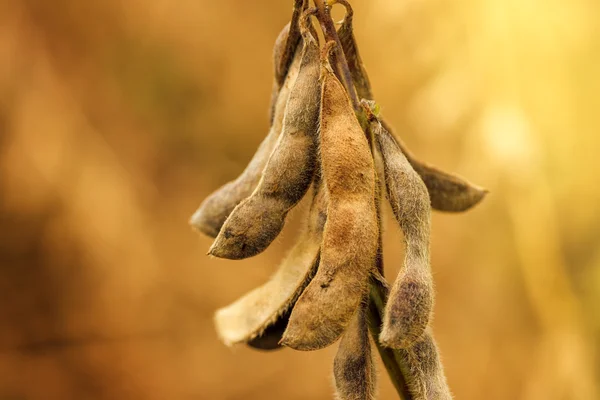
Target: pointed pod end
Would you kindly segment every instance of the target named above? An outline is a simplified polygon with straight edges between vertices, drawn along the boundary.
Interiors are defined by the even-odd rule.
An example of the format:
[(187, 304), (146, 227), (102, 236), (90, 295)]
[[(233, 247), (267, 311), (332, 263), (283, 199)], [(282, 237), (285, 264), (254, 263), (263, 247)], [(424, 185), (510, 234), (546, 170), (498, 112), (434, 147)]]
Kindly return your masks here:
[(471, 208), (480, 203), (485, 199), (490, 192), (488, 189), (473, 185), (472, 184), (472, 189), (474, 193), (472, 197), (472, 203), (469, 208)]
[(202, 206), (189, 218), (188, 223), (194, 231), (208, 236), (214, 238), (218, 235), (219, 231), (216, 227), (209, 223), (208, 222), (204, 214), (204, 209)]
[(206, 254), (207, 256), (219, 258), (226, 258), (222, 256), (225, 255), (220, 251), (216, 240), (211, 246)]
[(234, 260), (239, 260), (251, 257), (259, 253), (255, 246), (251, 246), (247, 244), (244, 237), (240, 236), (233, 236), (228, 234), (227, 231), (222, 229), (215, 239), (208, 252), (208, 255), (219, 258)]
[(311, 306), (315, 304), (301, 304), (302, 296), (300, 301), (296, 303), (284, 334), (282, 335), (281, 344), (296, 350), (305, 351), (310, 351), (322, 349), (329, 346), (337, 341), (341, 336), (346, 326), (323, 317), (323, 312)]
[(288, 347), (298, 351), (312, 351), (319, 350), (326, 347), (330, 344), (326, 341), (317, 340), (309, 334), (308, 335), (297, 332), (292, 328), (290, 333), (290, 328), (288, 325), (288, 329), (284, 333), (279, 343), (282, 346)]
[(418, 338), (410, 338), (404, 335), (400, 334), (395, 330), (384, 326), (379, 336), (379, 342), (385, 347), (395, 349), (404, 349), (408, 348), (415, 343)]
[(219, 338), (226, 346), (231, 347), (236, 344), (243, 342), (245, 338), (244, 334), (236, 323), (236, 319), (231, 314), (229, 306), (216, 311), (213, 317), (213, 320), (216, 331)]

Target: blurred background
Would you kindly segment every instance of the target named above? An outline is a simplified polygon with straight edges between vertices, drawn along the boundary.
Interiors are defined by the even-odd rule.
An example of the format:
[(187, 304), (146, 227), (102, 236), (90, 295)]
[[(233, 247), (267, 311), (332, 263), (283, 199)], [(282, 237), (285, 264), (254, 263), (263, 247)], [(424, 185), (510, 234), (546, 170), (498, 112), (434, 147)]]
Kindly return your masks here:
[[(241, 172), (268, 130), (267, 112), (272, 76), (271, 52), (274, 39), (291, 14), (292, 1), (42, 0), (1, 0), (0, 5), (0, 400), (140, 399), (331, 399), (333, 394), (331, 368), (336, 345), (311, 354), (284, 350), (266, 354), (242, 347), (228, 348), (219, 342), (212, 323), (213, 312), (266, 280), (293, 242), (307, 206), (304, 202), (293, 212), (281, 237), (264, 254), (238, 263), (204, 256), (212, 240), (193, 233), (186, 222), (203, 198)], [(600, 399), (600, 133), (600, 3), (595, 0), (354, 0), (356, 34), (381, 110), (407, 144), (421, 159), (466, 177), (492, 191), (485, 202), (463, 215), (435, 214), (433, 218), (432, 263), (437, 289), (434, 329), (450, 385), (457, 399)], [(387, 277), (393, 279), (403, 259), (402, 237), (387, 208), (385, 247)], [(380, 363), (380, 399), (398, 398)]]

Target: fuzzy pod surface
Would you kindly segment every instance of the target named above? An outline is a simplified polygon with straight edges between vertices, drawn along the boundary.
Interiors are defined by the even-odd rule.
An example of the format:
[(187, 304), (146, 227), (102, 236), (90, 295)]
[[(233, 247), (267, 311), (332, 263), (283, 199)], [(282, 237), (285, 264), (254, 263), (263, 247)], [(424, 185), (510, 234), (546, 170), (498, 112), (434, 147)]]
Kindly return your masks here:
[(432, 208), (439, 211), (450, 212), (463, 212), (470, 209), (479, 203), (484, 199), (489, 191), (471, 183), (465, 179), (453, 174), (445, 172), (437, 168), (419, 160), (411, 153), (407, 147), (393, 132), (390, 125), (382, 119), (381, 123), (393, 141), (395, 141), (414, 169), (421, 177), (427, 187), (429, 194)]
[(453, 397), (448, 386), (440, 358), (438, 349), (429, 327), (420, 339), (414, 343), (407, 349), (398, 350), (398, 355), (402, 360), (402, 364), (408, 367), (403, 373), (410, 393), (413, 400), (452, 400)]
[(277, 91), (277, 95), (272, 99), (273, 103), (274, 115), (269, 132), (262, 142), (248, 165), (238, 178), (227, 183), (207, 197), (190, 219), (190, 224), (193, 228), (210, 237), (216, 238), (227, 218), (238, 204), (253, 193), (259, 182), (263, 171), (282, 131), (284, 116), (287, 102), (298, 75), (301, 62), (301, 51), (298, 49), (288, 70), (283, 84)]
[(317, 138), (320, 90), (319, 79), (319, 47), (307, 28), (303, 32), (303, 43), (302, 60), (298, 76), (290, 94), (286, 107), (282, 133), (266, 165), (259, 183), (252, 194), (236, 206), (225, 222), (211, 248), (209, 254), (217, 257), (231, 259), (242, 259), (254, 256), (264, 251), (279, 234), (283, 228), (287, 214), (303, 197), (307, 191), (313, 178), (316, 166)]
[(376, 369), (374, 363), (366, 318), (366, 303), (359, 307), (343, 335), (334, 360), (334, 374), (336, 390), (336, 398), (339, 400), (373, 400), (376, 392)]
[[(277, 324), (282, 320), (287, 320), (286, 315), (314, 275), (319, 261), (319, 253), (327, 211), (327, 200), (325, 191), (322, 185), (316, 184), (312, 203), (306, 225), (296, 244), (284, 259), (275, 273), (266, 283), (248, 293), (230, 305), (217, 311), (215, 315), (215, 322), (218, 334), (224, 343), (228, 345), (249, 342), (262, 336), (268, 328)], [(282, 333), (278, 328), (285, 328), (286, 323), (283, 327), (274, 327), (272, 335), (266, 335), (262, 342), (271, 343), (261, 345), (261, 341), (255, 341), (255, 347), (260, 347), (277, 344)], [(277, 341), (272, 340), (272, 336), (278, 336)]]
[(371, 114), (370, 125), (383, 161), (387, 197), (395, 217), (404, 234), (405, 254), (404, 264), (394, 283), (384, 312), (383, 327), (380, 337), (381, 343), (388, 347), (399, 348), (406, 348), (422, 336), (430, 320), (434, 301), (433, 279), (431, 274), (429, 248), (431, 213), (427, 188), (399, 148), (382, 126), (378, 119)]
[[(414, 169), (421, 177), (427, 187), (430, 198), (431, 205), (435, 210), (449, 212), (463, 212), (477, 205), (487, 194), (487, 190), (481, 188), (454, 174), (448, 173), (427, 164), (415, 157), (402, 142), (396, 139), (403, 152)], [(367, 71), (360, 56), (353, 29), (353, 9), (346, 0), (336, 0), (335, 2), (343, 5), (346, 9), (346, 15), (338, 32), (339, 37), (358, 96), (362, 99), (373, 100), (374, 98)], [(388, 131), (392, 132), (388, 124), (382, 121)]]
[(321, 259), (317, 273), (294, 307), (287, 329), (282, 340), (283, 344), (298, 350), (315, 350), (328, 346), (338, 339), (350, 322), (368, 288), (369, 275), (373, 268), (378, 246), (378, 225), (375, 202), (375, 177), (373, 161), (368, 143), (344, 88), (333, 73), (325, 55), (322, 70), (322, 97), (320, 127), (320, 147), (322, 174), (329, 197), (329, 202), (321, 252)]

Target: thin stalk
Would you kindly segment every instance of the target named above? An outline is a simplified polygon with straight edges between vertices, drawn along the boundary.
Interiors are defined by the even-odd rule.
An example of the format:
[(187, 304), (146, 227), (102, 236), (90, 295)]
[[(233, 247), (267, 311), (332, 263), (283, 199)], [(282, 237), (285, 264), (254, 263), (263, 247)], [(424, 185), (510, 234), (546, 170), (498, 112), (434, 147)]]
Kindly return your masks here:
[(402, 368), (402, 360), (397, 350), (392, 349), (381, 346), (378, 340), (381, 329), (382, 323), (383, 312), (389, 291), (386, 284), (382, 280), (376, 279), (372, 279), (368, 315), (369, 328), (381, 358), (391, 380), (401, 400), (412, 400), (412, 397), (408, 389)]
[(317, 16), (322, 28), (325, 39), (326, 42), (334, 40), (336, 44), (335, 50), (335, 69), (339, 78), (341, 79), (342, 83), (345, 87), (356, 113), (363, 113), (362, 109), (352, 78), (348, 64), (343, 51), (342, 45), (336, 31), (335, 26), (330, 13), (330, 6), (326, 5), (323, 0), (313, 0), (317, 9)]

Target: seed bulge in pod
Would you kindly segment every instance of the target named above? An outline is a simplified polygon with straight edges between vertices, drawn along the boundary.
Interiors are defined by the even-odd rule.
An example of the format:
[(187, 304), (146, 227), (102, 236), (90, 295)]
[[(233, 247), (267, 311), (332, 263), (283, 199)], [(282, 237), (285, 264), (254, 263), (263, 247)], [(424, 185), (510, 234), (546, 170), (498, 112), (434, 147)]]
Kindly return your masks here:
[(444, 372), (437, 347), (429, 328), (428, 328), (422, 337), (406, 349), (397, 350), (397, 353), (402, 360), (402, 364), (408, 366), (407, 370), (403, 374), (412, 399), (417, 400), (452, 400), (452, 395), (449, 389)]
[(373, 114), (367, 109), (370, 121), (370, 127), (383, 160), (387, 197), (397, 221), (403, 231), (406, 249), (403, 267), (399, 273), (392, 288), (385, 310), (380, 340), (386, 347), (405, 348), (421, 337), (430, 320), (434, 299), (433, 281), (430, 268), (429, 243), (431, 214), (428, 193), (425, 185), (394, 141), (390, 137)]
[[(285, 315), (310, 281), (316, 271), (319, 260), (319, 253), (326, 216), (327, 201), (325, 191), (321, 184), (316, 183), (315, 192), (306, 226), (297, 243), (287, 256), (271, 279), (263, 285), (251, 291), (232, 304), (217, 311), (215, 318), (216, 327), (220, 337), (228, 345), (248, 342), (260, 337), (264, 334), (266, 329), (278, 323)], [(285, 324), (276, 341), (263, 338), (254, 342), (254, 347), (276, 346), (283, 332)]]
[[(375, 202), (375, 177), (373, 161), (368, 143), (344, 88), (335, 76), (328, 62), (328, 51), (323, 55), (321, 120), (320, 127), (320, 148), (322, 173), (329, 198), (329, 202), (321, 252), (321, 259), (317, 273), (294, 307), (282, 343), (297, 350), (315, 350), (328, 346), (338, 339), (348, 325), (368, 290), (368, 279), (373, 268), (378, 246), (378, 225)], [(331, 41), (325, 48), (331, 50)]]
[(320, 99), (319, 72), (319, 47), (305, 23), (303, 29), (303, 49), (300, 70), (286, 107), (282, 133), (274, 150), (270, 157), (257, 187), (251, 195), (237, 206), (227, 219), (208, 254), (218, 257), (230, 259), (244, 259), (258, 254), (266, 249), (282, 230), (288, 212), (302, 199), (309, 187), (314, 175), (316, 163), (317, 131)]
[(273, 58), (275, 66), (275, 72), (270, 109), (270, 120), (271, 126), (268, 134), (259, 147), (249, 164), (238, 178), (224, 185), (205, 199), (190, 219), (189, 223), (193, 228), (210, 237), (216, 237), (226, 219), (235, 207), (244, 199), (251, 195), (260, 180), (262, 172), (276, 144), (281, 132), (285, 109), (290, 92), (297, 77), (301, 61), (301, 45), (298, 22), (298, 16), (301, 11), (301, 0), (297, 0), (291, 22), (286, 25), (280, 33), (276, 41), (273, 52)]
[(360, 306), (342, 337), (341, 341), (334, 360), (334, 374), (336, 390), (337, 400), (373, 400), (376, 386), (376, 371), (374, 363), (366, 318), (366, 303)]

